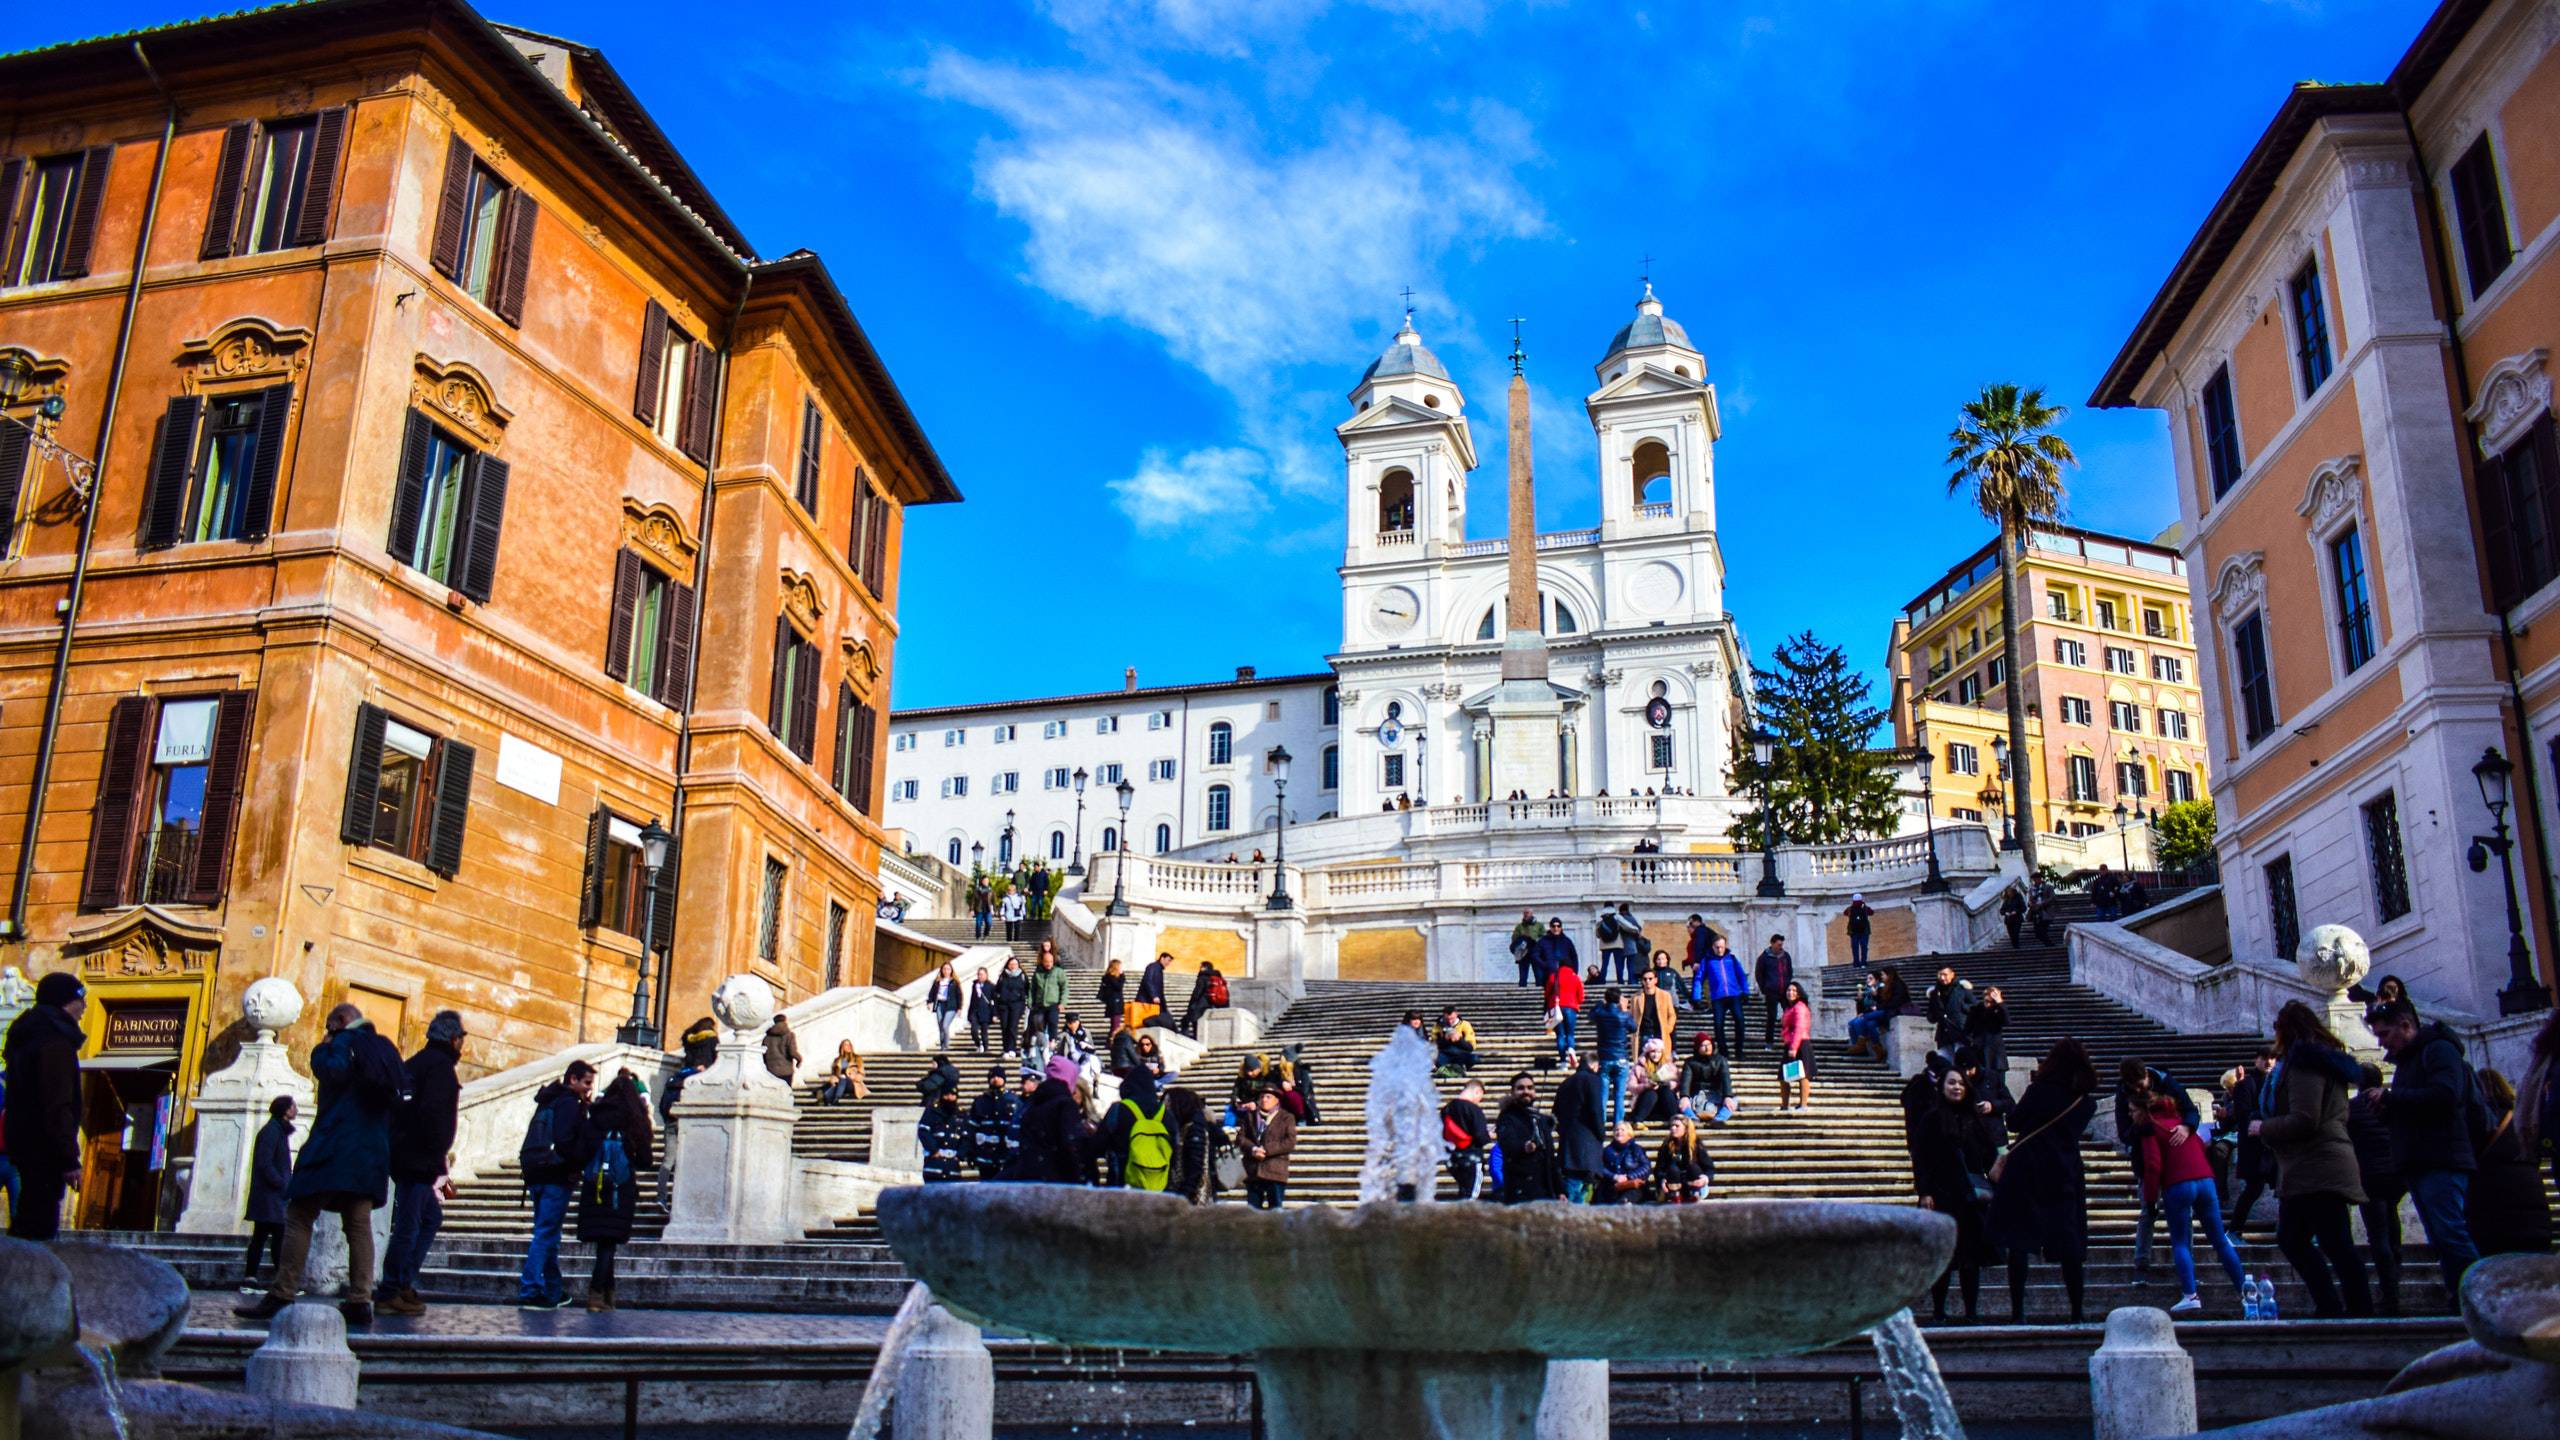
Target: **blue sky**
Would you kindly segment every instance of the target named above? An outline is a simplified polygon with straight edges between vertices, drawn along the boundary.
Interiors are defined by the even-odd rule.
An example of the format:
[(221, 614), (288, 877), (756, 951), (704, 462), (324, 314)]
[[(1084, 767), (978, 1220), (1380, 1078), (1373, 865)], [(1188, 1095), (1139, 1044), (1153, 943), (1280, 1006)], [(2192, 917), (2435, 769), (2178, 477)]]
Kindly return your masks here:
[[(743, 9), (506, 0), (486, 13), (602, 47), (763, 252), (822, 251), (969, 500), (910, 516), (894, 701), (909, 706), (1116, 687), (1125, 664), (1151, 684), (1316, 668), (1339, 638), (1342, 396), (1395, 329), (1403, 287), (1479, 418), (1474, 533), (1504, 526), (1499, 416), (1510, 315), (1527, 316), (1544, 529), (1592, 524), (1598, 507), (1583, 396), (1603, 344), (1630, 312), (1642, 266), (1707, 358), (1726, 424), (1717, 460), (1728, 605), (1759, 653), (1809, 627), (1876, 674), (1894, 609), (1986, 536), (1970, 506), (1944, 498), (1944, 438), (1958, 405), (1991, 379), (2045, 385), (2074, 411), (2062, 431), (2080, 451), (2071, 520), (2148, 535), (2176, 519), (2164, 425), (2153, 414), (2084, 412), (2081, 401), (2293, 81), (2380, 79), (2433, 8), (2423, 0), (2122, 0), (2113, 4), (1497, 4), (1484, 0), (1083, 0)], [(182, 18), (202, 7), (110, 3), (19, 16), (18, 45)]]

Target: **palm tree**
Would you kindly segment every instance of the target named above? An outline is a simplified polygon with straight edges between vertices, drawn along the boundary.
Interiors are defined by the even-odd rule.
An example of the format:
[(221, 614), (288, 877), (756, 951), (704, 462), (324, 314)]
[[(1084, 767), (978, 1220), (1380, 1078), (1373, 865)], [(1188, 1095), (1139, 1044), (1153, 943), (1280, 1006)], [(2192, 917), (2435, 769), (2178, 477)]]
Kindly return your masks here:
[(1953, 468), (1948, 481), (1950, 496), (1969, 488), (1981, 513), (1997, 525), (2002, 595), (2000, 626), (2012, 772), (2010, 809), (2026, 869), (2031, 876), (2036, 866), (2033, 768), (2027, 762), (2025, 707), (2017, 649), (2018, 577), (2029, 532), (2035, 524), (2059, 519), (2066, 499), (2062, 471), (2078, 462), (2069, 444), (2051, 431), (2068, 413), (2064, 407), (2045, 404), (2043, 389), (1995, 382), (1963, 406), (1945, 462)]

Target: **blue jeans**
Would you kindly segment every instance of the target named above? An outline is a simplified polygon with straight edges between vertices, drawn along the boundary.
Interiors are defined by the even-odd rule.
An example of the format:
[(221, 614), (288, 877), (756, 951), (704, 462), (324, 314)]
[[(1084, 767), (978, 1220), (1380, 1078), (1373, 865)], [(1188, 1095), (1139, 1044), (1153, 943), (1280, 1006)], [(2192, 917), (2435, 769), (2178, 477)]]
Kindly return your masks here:
[(1721, 1125), (1729, 1121), (1733, 1112), (1733, 1102), (1729, 1099), (1710, 1102), (1702, 1094), (1691, 1099), (1683, 1107), (1693, 1120)]
[(1630, 1063), (1623, 1058), (1604, 1057), (1600, 1067), (1604, 1089), (1609, 1124), (1613, 1127), (1622, 1119), (1625, 1096), (1630, 1077)]
[(1593, 1182), (1590, 1177), (1568, 1177), (1565, 1181), (1565, 1198), (1570, 1204), (1592, 1204)]
[[(1718, 1048), (1732, 1058), (1740, 1058), (1747, 1041), (1747, 1012), (1744, 996), (1737, 995), (1714, 999), (1710, 1002), (1711, 1020)], [(1733, 1033), (1731, 1039), (1726, 1038), (1725, 1027), (1728, 1017), (1732, 1024)]]
[(1869, 955), (1871, 940), (1871, 932), (1851, 933), (1848, 937), (1852, 953), (1853, 965), (1864, 968), (1869, 962)]
[(562, 1232), (571, 1197), (571, 1186), (558, 1184), (539, 1184), (528, 1187), (533, 1211), (532, 1234), (520, 1276), (519, 1303), (538, 1299), (555, 1302), (565, 1295), (559, 1261)]
[(393, 1225), (375, 1298), (384, 1298), (405, 1288), (414, 1288), (422, 1263), (440, 1228), (444, 1209), (435, 1192), (435, 1181), (395, 1181)]
[(2471, 1172), (2439, 1170), (2408, 1175), (2406, 1186), (2441, 1266), (2447, 1290), (2459, 1300), (2461, 1277), (2480, 1256), (2469, 1232), (2466, 1215), (2467, 1193)]
[(1882, 1037), (1889, 1018), (1873, 1012), (1852, 1017), (1847, 1028), (1848, 1038), (1853, 1042), (1865, 1041), (1882, 1047)]
[(2194, 1294), (2198, 1290), (2190, 1222), (2201, 1222), (2236, 1292), (2243, 1288), (2245, 1277), (2239, 1253), (2224, 1229), (2218, 1190), (2210, 1177), (2181, 1182), (2163, 1189), (2161, 1199), (2166, 1215), (2176, 1271), (2182, 1294)]
[(1571, 1008), (1559, 1007), (1559, 1021), (1556, 1033), (1556, 1042), (1560, 1059), (1574, 1050), (1579, 1013)]

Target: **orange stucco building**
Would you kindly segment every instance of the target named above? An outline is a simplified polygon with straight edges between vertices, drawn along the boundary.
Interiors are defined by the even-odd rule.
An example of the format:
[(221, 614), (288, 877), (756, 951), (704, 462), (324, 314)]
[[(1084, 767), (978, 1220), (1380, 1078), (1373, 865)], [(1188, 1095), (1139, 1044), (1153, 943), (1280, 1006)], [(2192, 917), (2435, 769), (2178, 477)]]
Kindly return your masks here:
[[(2549, 6), (2527, 0), (2445, 0), (2384, 82), (2295, 88), (2100, 381), (2093, 404), (2158, 408), (2169, 415), (2197, 610), (2234, 954), (2283, 957), (2312, 924), (2340, 921), (2367, 937), (2377, 971), (2400, 973), (2419, 1001), (2488, 1016), (2547, 1007), (2555, 931), (2547, 837), (2560, 822), (2560, 627), (2542, 623), (2560, 604), (2560, 478), (2546, 360), (2560, 338), (2560, 29)], [(2514, 935), (2496, 857), (2477, 875), (2465, 863), (2475, 837), (2494, 836), (2495, 775), (2475, 774), (2490, 751), (2514, 767), (2507, 813), (2524, 922)]]
[[(0, 958), (29, 972), (77, 967), (91, 982), (91, 1040), (128, 1111), (190, 1088), (228, 1049), (246, 984), (282, 974), (310, 1000), (294, 1040), (350, 999), (408, 1049), (438, 1008), (463, 1012), (473, 1073), (614, 1035), (642, 974), (644, 932), (662, 955), (649, 1009), (681, 1026), (724, 974), (755, 971), (792, 998), (867, 976), (878, 845), (876, 736), (888, 693), (904, 508), (959, 498), (916, 420), (816, 255), (762, 260), (596, 51), (489, 23), (457, 0), (323, 0), (0, 58), (0, 630), (0, 872), (17, 876)], [(675, 838), (653, 892), (636, 842), (653, 822)], [(43, 794), (32, 854), (19, 845), (39, 772)]]

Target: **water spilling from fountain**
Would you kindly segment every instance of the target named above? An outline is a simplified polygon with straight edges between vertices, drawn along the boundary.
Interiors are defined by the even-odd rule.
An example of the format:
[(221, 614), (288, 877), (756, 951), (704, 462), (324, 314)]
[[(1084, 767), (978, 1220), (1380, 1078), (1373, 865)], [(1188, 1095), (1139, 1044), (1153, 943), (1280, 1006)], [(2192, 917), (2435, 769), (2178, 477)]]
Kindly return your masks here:
[(1965, 1440), (1965, 1432), (1936, 1362), (1908, 1307), (1876, 1325), (1871, 1336), (1886, 1387), (1901, 1427), (1901, 1440)]
[(899, 1366), (909, 1340), (934, 1303), (929, 1286), (919, 1283), (912, 1286), (882, 1337), (849, 1434), (849, 1440), (877, 1440), (895, 1397)]
[(101, 1343), (94, 1343), (84, 1340), (76, 1346), (76, 1352), (96, 1383), (105, 1412), (116, 1440), (130, 1440), (129, 1424), (126, 1417), (122, 1388), (117, 1376), (113, 1354)]
[(1399, 1025), (1385, 1047), (1371, 1061), (1367, 1100), (1368, 1137), (1360, 1179), (1360, 1197), (1363, 1202), (1405, 1200), (1426, 1202), (1434, 1200), (1438, 1170), (1448, 1152), (1440, 1121), (1442, 1101), (1433, 1077), (1435, 1048), (1410, 1026)]

